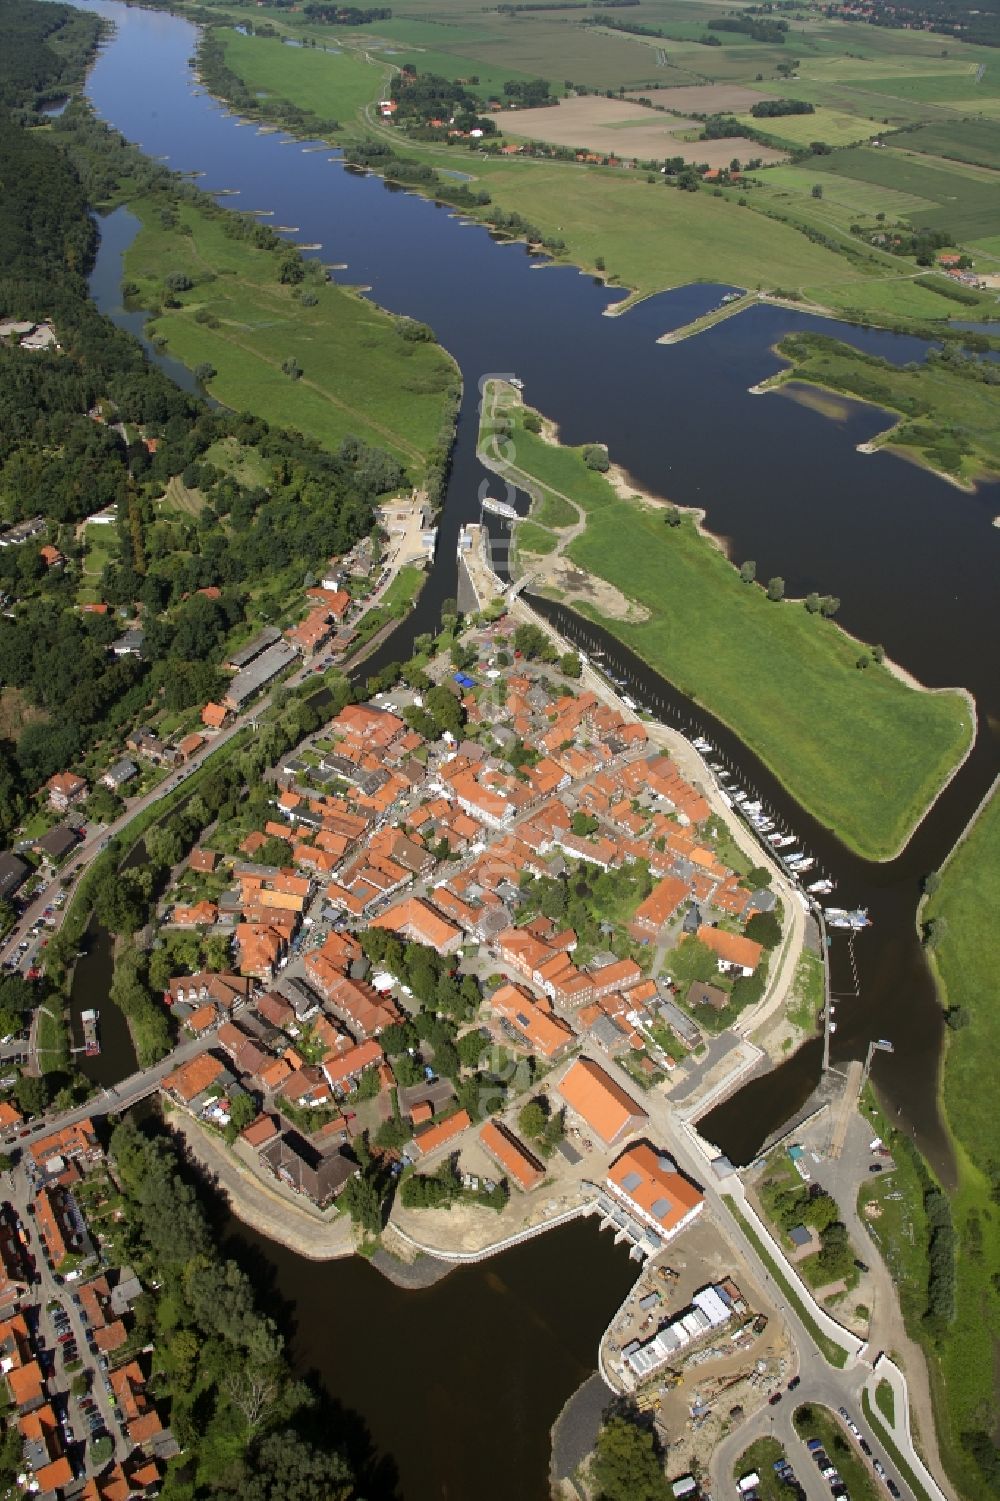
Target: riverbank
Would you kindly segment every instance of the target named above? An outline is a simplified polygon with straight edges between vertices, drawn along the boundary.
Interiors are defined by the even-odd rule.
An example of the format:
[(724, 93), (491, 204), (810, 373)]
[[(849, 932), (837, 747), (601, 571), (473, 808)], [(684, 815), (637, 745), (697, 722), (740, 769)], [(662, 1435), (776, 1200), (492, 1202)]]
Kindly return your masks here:
[[(975, 735), (968, 702), (960, 691), (917, 692), (865, 653), (863, 671), (857, 642), (832, 622), (794, 602), (768, 599), (763, 590), (745, 582), (720, 549), (699, 533), (700, 522), (661, 503), (625, 498), (600, 469), (609, 462), (599, 444), (573, 448), (554, 445), (526, 427), (524, 409), (510, 402), (506, 409), (511, 428), (502, 469), (512, 470), (583, 511), (587, 521), (559, 551), (559, 575), (546, 574), (544, 559), (531, 584), (597, 620), (695, 702), (700, 702), (735, 730), (805, 808), (866, 859), (888, 861), (905, 845), (969, 749)], [(600, 610), (594, 579), (614, 588), (627, 607), (644, 611), (641, 621), (630, 620), (626, 609)]]
[(319, 262), (301, 259), (292, 246), (260, 246), (244, 218), (187, 200), (170, 202), (170, 194), (157, 193), (128, 201), (143, 227), (124, 258), (132, 299), (152, 313), (147, 332), (198, 375), (212, 396), (235, 411), (250, 411), (272, 423), (299, 428), (333, 453), (349, 435), (387, 451), (407, 466), (412, 482), (423, 480), (429, 467), (445, 463), (462, 382), (454, 361), (434, 341), (430, 331), (408, 319), (394, 319), (361, 296), (327, 279)]
[(1000, 1383), (995, 1364), (995, 1331), (1000, 1323), (1000, 1293), (993, 1274), (1000, 1262), (1000, 1231), (995, 1218), (996, 1181), (1000, 1154), (1000, 1128), (994, 1106), (993, 1080), (1000, 1043), (1000, 1016), (992, 999), (1000, 969), (1000, 784), (995, 784), (945, 862), (934, 890), (921, 901), (917, 916), (918, 929), (932, 936), (926, 952), (949, 1023), (940, 1084), (941, 1111), (954, 1142), (959, 1181), (949, 1200), (955, 1229), (953, 1318), (922, 1334), (928, 1353), (945, 1463), (965, 1493), (996, 1492), (996, 1445), (986, 1413), (995, 1413), (1000, 1402)]

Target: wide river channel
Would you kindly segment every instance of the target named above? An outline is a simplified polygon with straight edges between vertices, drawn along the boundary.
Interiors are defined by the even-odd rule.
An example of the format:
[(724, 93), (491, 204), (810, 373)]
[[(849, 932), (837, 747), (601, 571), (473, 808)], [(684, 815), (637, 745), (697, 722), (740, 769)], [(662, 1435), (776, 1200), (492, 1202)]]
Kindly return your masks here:
[[(899, 362), (923, 357), (921, 341), (761, 306), (677, 346), (657, 345), (656, 338), (717, 303), (721, 289), (695, 285), (650, 299), (619, 319), (601, 316), (617, 296), (571, 268), (547, 267), (424, 199), (346, 171), (324, 152), (243, 125), (196, 87), (189, 67), (198, 35), (190, 22), (165, 14), (98, 0), (89, 7), (117, 26), (90, 73), (88, 95), (103, 118), (177, 171), (198, 173), (206, 191), (236, 190), (229, 207), (269, 211), (329, 263), (347, 265), (337, 279), (367, 287), (382, 306), (428, 322), (462, 367), (465, 393), (434, 570), (414, 612), (369, 665), (407, 657), (413, 635), (433, 627), (444, 599), (455, 596), (457, 530), (478, 515), (483, 471), (475, 456), (479, 380), (490, 372), (517, 373), (531, 402), (558, 423), (566, 441), (601, 440), (641, 487), (706, 510), (710, 529), (729, 540), (735, 558), (754, 557), (760, 578), (781, 574), (792, 597), (816, 590), (840, 596), (842, 624), (888, 653), (929, 686), (965, 685), (977, 700), (980, 733), (973, 753), (899, 860), (879, 867), (859, 860), (804, 814), (740, 742), (615, 643), (610, 651), (645, 703), (661, 702), (667, 721), (701, 727), (837, 881), (838, 904), (868, 906), (874, 923), (853, 945), (857, 982), (845, 939), (833, 940), (833, 986), (839, 997), (833, 1060), (861, 1056), (871, 1037), (891, 1037), (896, 1052), (876, 1059), (879, 1089), (946, 1177), (951, 1163), (935, 1104), (942, 1017), (913, 927), (920, 877), (939, 865), (1000, 766), (1000, 528), (1000, 486), (982, 486), (971, 496), (888, 453), (862, 457), (855, 448), (885, 426), (885, 415), (855, 403), (836, 421), (784, 396), (753, 398), (747, 389), (779, 367), (770, 347), (789, 330), (815, 327)], [(294, 1311), (296, 1355), (317, 1370), (331, 1395), (362, 1415), (377, 1450), (393, 1454), (407, 1498), (544, 1495), (548, 1427), (568, 1394), (593, 1367), (597, 1336), (627, 1287), (632, 1268), (606, 1237), (584, 1224), (533, 1242), (487, 1266), (467, 1267), (426, 1292), (397, 1292), (361, 1263), (315, 1266), (253, 1237)], [(804, 1100), (819, 1074), (818, 1044), (809, 1044), (768, 1078), (749, 1084), (701, 1124), (704, 1134), (741, 1162)], [(109, 220), (91, 286), (101, 308), (138, 332), (120, 308), (121, 256), (136, 227), (126, 211)], [(135, 1066), (117, 1030), (94, 1074), (106, 1083)], [(97, 950), (77, 980), (92, 1002), (103, 1003), (109, 956)], [(560, 625), (594, 640), (595, 628), (562, 613)]]

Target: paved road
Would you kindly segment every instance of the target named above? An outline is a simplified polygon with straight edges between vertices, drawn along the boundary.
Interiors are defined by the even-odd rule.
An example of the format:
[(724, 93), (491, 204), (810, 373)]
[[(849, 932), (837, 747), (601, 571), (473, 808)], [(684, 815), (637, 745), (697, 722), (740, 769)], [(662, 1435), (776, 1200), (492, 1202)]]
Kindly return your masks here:
[(210, 1049), (215, 1043), (215, 1029), (182, 1043), (156, 1065), (136, 1073), (116, 1085), (105, 1089), (80, 1106), (39, 1120), (37, 1124), (7, 1136), (4, 1143), (9, 1148), (16, 1147), (26, 1151), (33, 1143), (48, 1136), (61, 1127), (87, 1119), (117, 1113), (125, 1110), (156, 1091), (164, 1078), (175, 1069), (195, 1056)]

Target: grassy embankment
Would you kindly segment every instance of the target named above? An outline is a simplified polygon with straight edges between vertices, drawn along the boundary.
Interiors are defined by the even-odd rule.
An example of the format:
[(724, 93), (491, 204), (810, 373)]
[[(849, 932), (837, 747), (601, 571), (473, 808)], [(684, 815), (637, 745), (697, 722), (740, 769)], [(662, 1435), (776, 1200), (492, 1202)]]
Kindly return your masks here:
[(791, 364), (765, 385), (773, 389), (794, 380), (844, 393), (899, 413), (899, 421), (874, 441), (876, 446), (897, 450), (935, 471), (969, 486), (979, 478), (1000, 474), (1000, 388), (979, 380), (974, 364), (956, 368), (933, 358), (916, 368), (900, 367), (823, 335), (807, 333), (786, 336), (777, 349)]
[(550, 444), (526, 429), (514, 410), (517, 468), (531, 479), (573, 498), (587, 513), (587, 529), (567, 548), (567, 556), (581, 569), (607, 581), (648, 611), (649, 618), (635, 625), (596, 613), (583, 592), (566, 594), (567, 603), (592, 616), (689, 696), (723, 719), (763, 759), (799, 801), (850, 846), (869, 859), (889, 859), (905, 841), (968, 746), (972, 732), (968, 704), (957, 692), (926, 693), (907, 686), (882, 665), (858, 671), (859, 644), (830, 621), (808, 613), (798, 601), (769, 602), (761, 588), (743, 584), (737, 571), (687, 516), (677, 527), (666, 526), (663, 508), (621, 499), (604, 476), (586, 467), (582, 450)]
[(1000, 1012), (995, 999), (1000, 965), (1000, 792), (995, 792), (944, 869), (939, 889), (926, 902), (920, 915), (925, 923), (935, 919), (940, 935), (930, 958), (946, 1008), (968, 1024), (949, 1029), (942, 1078), (942, 1104), (956, 1150), (959, 1182), (950, 1202), (957, 1236), (955, 1319), (934, 1341), (937, 1357), (931, 1367), (943, 1456), (950, 1472), (965, 1493), (1000, 1495), (1000, 1453), (996, 1445), (996, 1415), (1000, 1407), (1000, 1373), (996, 1356), (1000, 1343), (1000, 1221), (996, 1207), (1000, 1188), (1000, 1120), (994, 1095), (996, 1064), (1000, 1051)]
[(733, 1201), (728, 1205), (742, 1232), (753, 1247), (783, 1294), (786, 1304), (792, 1308), (827, 1362), (838, 1368), (843, 1368), (847, 1361), (847, 1354), (844, 1348), (821, 1330), (800, 1295), (778, 1265), (753, 1227)]
[[(217, 372), (206, 385), (223, 404), (305, 432), (333, 450), (350, 434), (396, 455), (417, 480), (436, 446), (458, 379), (453, 361), (437, 344), (403, 339), (394, 319), (345, 288), (310, 280), (303, 284), (315, 305), (305, 305), (298, 287), (278, 281), (282, 252), (255, 249), (248, 240), (227, 237), (222, 216), (207, 214), (185, 201), (176, 206), (176, 227), (164, 227), (164, 201), (157, 196), (130, 204), (144, 225), (126, 256), (126, 277), (138, 286), (141, 305), (158, 310), (149, 331), (166, 339), (170, 352), (194, 370), (207, 363)], [(194, 284), (189, 290), (167, 293), (166, 277), (186, 275)], [(293, 359), (303, 374), (293, 380), (281, 366)], [(180, 305), (164, 307), (169, 296)]]

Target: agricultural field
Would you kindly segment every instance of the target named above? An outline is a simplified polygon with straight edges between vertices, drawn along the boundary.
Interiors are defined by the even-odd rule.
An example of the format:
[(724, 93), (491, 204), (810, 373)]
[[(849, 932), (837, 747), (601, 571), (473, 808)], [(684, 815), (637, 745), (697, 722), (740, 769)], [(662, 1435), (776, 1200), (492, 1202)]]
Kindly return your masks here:
[(368, 62), (357, 51), (333, 53), (318, 49), (291, 47), (278, 40), (244, 35), (232, 31), (225, 33), (225, 61), (253, 90), (272, 94), (313, 112), (323, 119), (353, 120), (367, 104), (379, 96), (389, 77), (389, 66), (380, 67)]
[(777, 142), (797, 150), (806, 147), (813, 141), (822, 141), (833, 147), (850, 145), (878, 136), (884, 128), (881, 123), (820, 106), (811, 114), (789, 115), (758, 120), (748, 113), (735, 116), (743, 124), (760, 129)]
[[(641, 0), (623, 19), (662, 29), (665, 37), (639, 37), (584, 25), (576, 11), (499, 14), (464, 0), (441, 0), (430, 16), (406, 0), (389, 20), (361, 28), (327, 28), (287, 10), (262, 10), (278, 29), (341, 47), (340, 56), (227, 34), (227, 59), (252, 86), (340, 120), (346, 136), (371, 129), (409, 157), (443, 170), (465, 167), (501, 210), (516, 212), (566, 245), (559, 257), (593, 271), (602, 260), (609, 280), (642, 295), (697, 279), (796, 290), (836, 311), (869, 317), (929, 319), (959, 316), (961, 309), (914, 281), (919, 269), (909, 260), (872, 251), (867, 265), (836, 251), (855, 222), (872, 222), (876, 213), (937, 229), (986, 253), (1000, 236), (1000, 196), (986, 167), (945, 159), (944, 152), (985, 160), (1000, 126), (1000, 69), (992, 52), (919, 33), (840, 24), (817, 17), (791, 21), (786, 45), (763, 44), (727, 32), (720, 47), (704, 47), (696, 39), (727, 6), (700, 0)], [(775, 163), (757, 175), (753, 192), (725, 190), (722, 197), (661, 191), (638, 174), (525, 158), (499, 159), (440, 144), (408, 142), (379, 120), (362, 125), (360, 112), (401, 63), (467, 80), (484, 97), (500, 92), (505, 81), (545, 75), (558, 96), (573, 82), (602, 92), (563, 100), (558, 108), (504, 114), (497, 119), (508, 137), (540, 140), (601, 155), (654, 160), (670, 155), (716, 167), (762, 155)], [(741, 138), (698, 142), (693, 113), (748, 112), (755, 98), (800, 96), (816, 104), (816, 113), (753, 122), (791, 150), (824, 139), (835, 150), (781, 166), (782, 154)], [(962, 120), (970, 87), (980, 105), (997, 104), (997, 120)], [(654, 99), (660, 108), (646, 112), (637, 99), (608, 99), (605, 89)], [(879, 149), (860, 144), (877, 131), (889, 142)], [(939, 88), (953, 94), (953, 103), (931, 97)]]
[[(972, 727), (965, 699), (956, 694), (916, 692), (879, 666), (857, 671), (858, 644), (831, 622), (809, 614), (799, 602), (770, 602), (761, 588), (745, 585), (725, 556), (686, 519), (679, 527), (666, 527), (661, 509), (621, 500), (604, 476), (586, 467), (581, 450), (551, 445), (518, 425), (517, 465), (544, 485), (571, 497), (589, 513), (586, 531), (568, 547), (568, 555), (584, 574), (606, 580), (649, 615), (639, 623), (601, 616), (601, 622), (667, 678), (730, 724), (807, 808), (852, 847), (872, 859), (887, 859), (906, 837), (968, 745)], [(570, 603), (590, 614), (585, 576)]]
[(981, 180), (957, 165), (953, 168), (928, 165), (917, 158), (889, 148), (856, 147), (816, 159), (811, 165), (816, 171), (867, 182), (929, 200), (932, 208), (911, 212), (908, 217), (915, 226), (945, 230), (957, 241), (969, 240), (1000, 232), (1000, 194), (992, 183)]
[(503, 119), (504, 134), (618, 157), (660, 160), (682, 155), (689, 162), (708, 162), (710, 166), (728, 165), (732, 158), (755, 156), (766, 162), (783, 160), (782, 153), (740, 136), (710, 141), (691, 139), (702, 129), (696, 120), (675, 118), (628, 100), (611, 100), (599, 95), (564, 100), (558, 107), (522, 110)]
[(967, 120), (948, 124), (924, 125), (908, 133), (896, 143), (907, 149), (994, 169), (1000, 171), (1000, 123)]
[(777, 97), (774, 93), (767, 93), (737, 85), (708, 84), (645, 90), (641, 95), (633, 94), (629, 97), (647, 99), (652, 106), (679, 114), (722, 114), (748, 110), (756, 103)]
[[(394, 453), (416, 478), (423, 471), (437, 441), (457, 378), (451, 360), (436, 344), (403, 341), (393, 320), (350, 291), (330, 283), (307, 283), (314, 306), (296, 297), (299, 288), (279, 283), (276, 255), (225, 236), (221, 219), (186, 203), (179, 208), (180, 226), (164, 229), (153, 199), (131, 205), (144, 224), (126, 257), (126, 276), (139, 285), (141, 306), (162, 309), (167, 275), (184, 275), (194, 284), (174, 298), (181, 305), (158, 312), (151, 329), (166, 338), (170, 351), (193, 369), (207, 363), (216, 373), (206, 381), (213, 395), (227, 405), (306, 432), (331, 449), (351, 434)], [(298, 377), (281, 367), (291, 364)]]
[(838, 222), (847, 228), (851, 222), (874, 220), (876, 213), (883, 212), (889, 220), (906, 218), (913, 212), (935, 207), (931, 200), (915, 195), (827, 172), (822, 179), (818, 178), (811, 162), (803, 165), (783, 165), (770, 169), (757, 180), (780, 199), (786, 199), (790, 202), (811, 197), (812, 189), (820, 180), (823, 188), (822, 208), (826, 212), (836, 209)]

